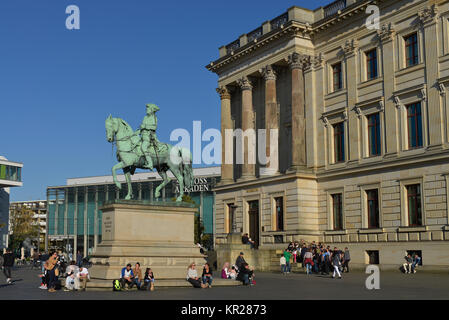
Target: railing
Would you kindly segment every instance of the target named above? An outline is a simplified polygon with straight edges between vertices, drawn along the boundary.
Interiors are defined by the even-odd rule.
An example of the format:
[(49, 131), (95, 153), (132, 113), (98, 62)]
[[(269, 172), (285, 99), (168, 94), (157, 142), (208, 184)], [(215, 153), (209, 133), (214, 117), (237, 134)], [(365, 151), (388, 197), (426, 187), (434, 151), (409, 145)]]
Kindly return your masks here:
[(281, 27), (281, 25), (285, 25), (288, 21), (288, 12), (287, 12), (270, 21), (271, 26), (271, 30), (273, 30), (277, 29)]
[(344, 10), (342, 9), (346, 8), (346, 0), (338, 0), (324, 7), (324, 17), (326, 18), (335, 14), (340, 10)]
[(226, 46), (226, 50), (227, 54), (229, 54), (234, 51), (238, 49), (240, 46), (240, 40), (238, 39), (231, 43)]
[(247, 34), (247, 39), (248, 43), (252, 42), (256, 39), (257, 39), (262, 36), (263, 32), (263, 31), (262, 27), (260, 27), (256, 29)]

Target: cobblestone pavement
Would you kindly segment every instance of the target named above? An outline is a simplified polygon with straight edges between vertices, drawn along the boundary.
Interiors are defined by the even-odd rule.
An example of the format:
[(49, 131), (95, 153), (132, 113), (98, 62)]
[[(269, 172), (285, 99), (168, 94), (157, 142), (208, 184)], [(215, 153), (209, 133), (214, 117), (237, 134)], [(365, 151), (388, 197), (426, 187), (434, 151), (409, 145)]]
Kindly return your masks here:
[(142, 300), (146, 299), (157, 300), (266, 300), (297, 300), (336, 299), (340, 300), (353, 299), (375, 300), (382, 299), (449, 299), (449, 273), (419, 273), (412, 275), (408, 275), (397, 272), (380, 272), (380, 290), (366, 290), (365, 281), (368, 275), (359, 271), (343, 275), (343, 279), (333, 279), (328, 276), (310, 275), (299, 273), (284, 275), (272, 273), (256, 273), (257, 285), (249, 287), (215, 287), (208, 289), (180, 288), (156, 288), (155, 292), (141, 291), (111, 292), (103, 291), (69, 292), (59, 291), (52, 293), (39, 289), (38, 270), (29, 270), (29, 267), (18, 267), (13, 270), (13, 285), (6, 285), (4, 275), (0, 275), (0, 300), (16, 299), (21, 300), (64, 300), (69, 299), (74, 300)]

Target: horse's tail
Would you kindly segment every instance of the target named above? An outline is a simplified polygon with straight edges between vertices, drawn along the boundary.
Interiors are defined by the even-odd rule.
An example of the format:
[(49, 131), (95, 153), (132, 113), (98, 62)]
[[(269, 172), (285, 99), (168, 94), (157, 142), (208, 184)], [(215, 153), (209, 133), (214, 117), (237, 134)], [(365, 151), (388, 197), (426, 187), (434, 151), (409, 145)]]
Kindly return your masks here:
[(192, 186), (194, 178), (193, 179), (192, 158), (190, 151), (184, 148), (180, 148), (180, 155), (182, 159), (181, 165), (180, 167), (182, 168), (181, 172), (183, 176), (184, 180), (184, 186), (188, 188)]

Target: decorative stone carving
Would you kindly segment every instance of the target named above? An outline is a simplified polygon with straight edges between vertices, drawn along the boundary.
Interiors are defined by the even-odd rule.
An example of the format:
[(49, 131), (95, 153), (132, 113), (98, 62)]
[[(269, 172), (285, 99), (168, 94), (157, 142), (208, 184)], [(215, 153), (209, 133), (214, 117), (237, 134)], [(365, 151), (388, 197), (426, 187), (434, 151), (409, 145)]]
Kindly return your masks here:
[(328, 128), (330, 124), (327, 117), (325, 116), (323, 116), (319, 119), (322, 120), (323, 123), (326, 128)]
[(403, 105), (398, 96), (394, 96), (394, 99), (393, 97), (396, 107), (396, 108), (400, 110)]
[(346, 56), (350, 56), (354, 54), (358, 46), (358, 41), (354, 39), (350, 40), (347, 40), (344, 46), (342, 46), (342, 49), (345, 55)]
[(435, 4), (430, 7), (426, 8), (418, 13), (418, 16), (420, 25), (424, 27), (426, 25), (432, 23), (436, 23), (437, 20), (439, 16), (438, 13), (438, 8)]
[(276, 73), (273, 68), (272, 65), (268, 65), (260, 71), (266, 82), (267, 81), (271, 80), (275, 81), (276, 79)]
[(384, 100), (380, 100), (379, 103), (379, 110), (382, 112), (384, 112), (385, 108), (385, 105)]
[(346, 121), (348, 120), (348, 114), (347, 110), (344, 110), (342, 114), (343, 120)]
[(362, 115), (363, 115), (361, 110), (360, 107), (356, 106), (355, 106), (353, 110), (354, 110), (357, 115), (358, 118), (360, 119)]
[(380, 31), (378, 33), (378, 37), (380, 41), (381, 42), (392, 41), (395, 34), (395, 32), (393, 24), (391, 22), (388, 24), (383, 24)]
[(249, 79), (245, 76), (237, 80), (238, 85), (240, 86), (241, 90), (252, 90), (253, 87)]
[(221, 100), (227, 99), (231, 99), (231, 95), (230, 92), (226, 86), (222, 86), (222, 87), (216, 89), (217, 92), (220, 96)]
[(319, 55), (313, 57), (312, 59), (312, 63), (314, 68), (318, 68), (323, 67), (324, 61), (324, 55), (323, 53), (319, 53)]
[(425, 101), (427, 101), (427, 93), (426, 88), (422, 88), (424, 89), (421, 89), (422, 100)]

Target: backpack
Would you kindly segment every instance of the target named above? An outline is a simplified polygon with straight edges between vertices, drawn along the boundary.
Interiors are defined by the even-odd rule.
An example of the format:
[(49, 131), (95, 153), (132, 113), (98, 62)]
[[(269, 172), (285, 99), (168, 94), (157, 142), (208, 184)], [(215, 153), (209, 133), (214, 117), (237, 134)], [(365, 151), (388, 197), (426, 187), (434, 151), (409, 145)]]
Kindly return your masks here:
[(119, 280), (114, 280), (112, 281), (113, 285), (113, 291), (121, 291), (122, 289), (121, 284)]

